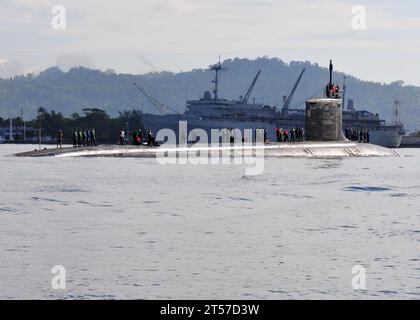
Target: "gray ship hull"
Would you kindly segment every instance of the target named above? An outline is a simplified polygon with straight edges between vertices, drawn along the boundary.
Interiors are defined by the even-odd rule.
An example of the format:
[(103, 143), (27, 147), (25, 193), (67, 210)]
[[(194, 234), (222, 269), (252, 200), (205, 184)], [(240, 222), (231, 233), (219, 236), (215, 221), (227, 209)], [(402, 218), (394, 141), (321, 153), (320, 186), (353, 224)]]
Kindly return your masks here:
[(388, 128), (386, 127), (382, 128), (378, 128), (377, 130), (370, 131), (370, 143), (386, 147), (393, 148), (399, 148), (402, 142), (403, 136), (400, 132), (399, 128), (391, 127)]

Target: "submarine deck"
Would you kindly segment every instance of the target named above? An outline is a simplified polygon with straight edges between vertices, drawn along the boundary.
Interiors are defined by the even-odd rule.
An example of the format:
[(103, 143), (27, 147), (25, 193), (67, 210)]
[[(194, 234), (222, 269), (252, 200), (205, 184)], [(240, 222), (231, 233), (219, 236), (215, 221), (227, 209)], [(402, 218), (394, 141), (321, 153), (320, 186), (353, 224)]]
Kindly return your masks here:
[(158, 147), (138, 146), (127, 145), (123, 146), (117, 145), (103, 145), (88, 147), (66, 147), (61, 149), (53, 148), (41, 150), (35, 150), (16, 154), (13, 156), (24, 157), (128, 157), (151, 158), (155, 157), (164, 153), (168, 154), (187, 154), (199, 152), (206, 152), (213, 155), (219, 152), (239, 152), (263, 150), (265, 157), (293, 157), (316, 158), (347, 157), (392, 157), (399, 156), (397, 152), (387, 148), (370, 144), (344, 141), (342, 142), (302, 142), (280, 143), (269, 143), (262, 145), (232, 145), (210, 146), (197, 145), (179, 146), (171, 146), (163, 145)]

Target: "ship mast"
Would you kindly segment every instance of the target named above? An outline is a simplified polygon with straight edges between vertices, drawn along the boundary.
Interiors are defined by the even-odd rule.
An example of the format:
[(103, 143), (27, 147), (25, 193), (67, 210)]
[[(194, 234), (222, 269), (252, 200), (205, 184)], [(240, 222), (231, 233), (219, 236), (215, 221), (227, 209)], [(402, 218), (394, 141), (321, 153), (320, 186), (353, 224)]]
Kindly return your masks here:
[(218, 91), (219, 75), (218, 75), (220, 71), (227, 70), (221, 66), (220, 55), (219, 58), (219, 62), (216, 64), (209, 67), (209, 70), (215, 71), (215, 79), (211, 82), (214, 83), (214, 91), (213, 89), (214, 96), (214, 100), (217, 100), (218, 98)]
[(10, 142), (14, 141), (13, 136), (13, 116), (12, 99), (12, 87), (11, 89), (12, 83), (12, 78), (10, 78), (9, 83), (9, 105), (10, 111), (9, 126), (10, 124), (9, 133), (9, 142)]
[(396, 125), (400, 124), (399, 113), (400, 115), (400, 102), (397, 100), (396, 99), (394, 106), (395, 122)]

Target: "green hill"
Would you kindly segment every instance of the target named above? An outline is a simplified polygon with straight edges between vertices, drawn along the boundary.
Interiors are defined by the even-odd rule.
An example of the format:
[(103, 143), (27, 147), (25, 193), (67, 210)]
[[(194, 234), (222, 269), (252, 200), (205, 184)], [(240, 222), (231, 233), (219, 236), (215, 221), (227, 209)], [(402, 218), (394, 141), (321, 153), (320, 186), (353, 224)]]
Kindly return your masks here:
[[(156, 109), (148, 103), (131, 83), (136, 82), (145, 88), (148, 93), (172, 108), (180, 111), (184, 111), (186, 99), (195, 99), (211, 88), (212, 73), (201, 69), (177, 73), (164, 72), (139, 75), (117, 74), (111, 70), (105, 72), (83, 68), (75, 68), (65, 73), (54, 66), (36, 76), (30, 75), (16, 77), (12, 80), (0, 79), (0, 117), (7, 118), (10, 114), (10, 105), (14, 106), (13, 117), (19, 116), (21, 106), (27, 118), (33, 118), (39, 106), (62, 113), (67, 116), (73, 113), (81, 113), (84, 107), (100, 107), (113, 116), (122, 110), (141, 109), (145, 112), (157, 113)], [(310, 62), (296, 62), (286, 63), (279, 59), (263, 57), (253, 60), (236, 58), (223, 61), (223, 67), (228, 69), (221, 74), (220, 96), (235, 100), (245, 93), (258, 70), (263, 70), (251, 97), (258, 102), (281, 105), (283, 95), (288, 94), (302, 69), (307, 69), (290, 107), (303, 107), (303, 102), (309, 97), (320, 92), (328, 80), (328, 70)], [(393, 121), (393, 108), (394, 100), (399, 100), (401, 105), (401, 117), (407, 128), (420, 128), (420, 87), (406, 86), (402, 81), (386, 84), (365, 81), (349, 76), (346, 81), (347, 87), (347, 98), (354, 98), (357, 108), (380, 113), (382, 117), (389, 121)], [(342, 84), (344, 74), (336, 72), (334, 76), (336, 84)]]

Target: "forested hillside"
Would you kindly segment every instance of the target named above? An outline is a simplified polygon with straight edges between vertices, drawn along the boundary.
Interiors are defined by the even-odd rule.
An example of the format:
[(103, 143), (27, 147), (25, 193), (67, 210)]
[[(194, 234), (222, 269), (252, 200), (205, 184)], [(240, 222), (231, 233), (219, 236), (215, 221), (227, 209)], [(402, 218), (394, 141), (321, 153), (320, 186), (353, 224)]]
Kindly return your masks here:
[[(105, 72), (76, 67), (66, 73), (55, 67), (36, 75), (19, 76), (11, 80), (0, 79), (0, 116), (6, 118), (10, 116), (11, 105), (13, 110), (13, 117), (19, 116), (22, 107), (26, 118), (34, 118), (37, 109), (41, 106), (48, 110), (54, 110), (68, 116), (74, 113), (81, 113), (83, 108), (101, 108), (114, 117), (121, 110), (141, 109), (146, 112), (158, 113), (156, 109), (133, 87), (133, 81), (144, 87), (148, 93), (172, 108), (180, 111), (184, 111), (186, 99), (195, 99), (201, 96), (205, 90), (211, 90), (212, 72), (201, 69), (177, 73), (164, 72), (139, 75), (117, 74), (111, 70)], [(302, 69), (307, 68), (290, 107), (303, 107), (304, 100), (319, 92), (328, 80), (328, 70), (310, 62), (298, 62), (284, 63), (281, 59), (264, 57), (253, 60), (236, 58), (223, 61), (223, 65), (227, 70), (221, 73), (220, 96), (230, 99), (237, 99), (245, 93), (258, 70), (262, 72), (251, 97), (258, 102), (281, 105), (283, 95), (288, 94)], [(382, 117), (389, 121), (393, 120), (393, 101), (397, 99), (401, 102), (401, 116), (407, 127), (411, 129), (420, 128), (420, 87), (406, 86), (400, 81), (389, 84), (362, 81), (354, 77), (349, 76), (346, 81), (347, 85), (347, 98), (354, 98), (357, 108), (380, 113)], [(344, 73), (334, 73), (335, 82), (342, 85)]]

